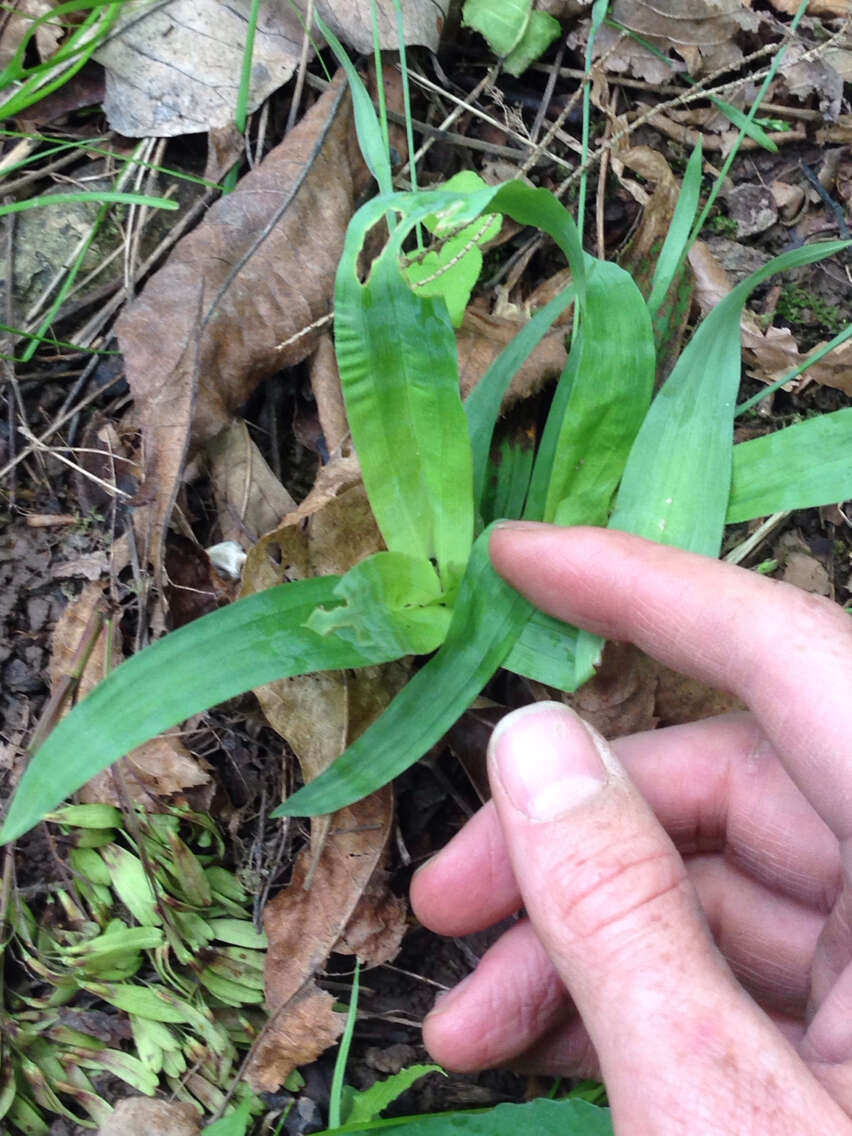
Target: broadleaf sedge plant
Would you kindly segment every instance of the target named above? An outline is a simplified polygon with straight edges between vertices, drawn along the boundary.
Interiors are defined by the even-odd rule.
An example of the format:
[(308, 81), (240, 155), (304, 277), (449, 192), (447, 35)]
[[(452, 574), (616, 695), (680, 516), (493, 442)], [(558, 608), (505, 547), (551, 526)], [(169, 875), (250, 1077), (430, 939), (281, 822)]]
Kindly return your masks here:
[[(334, 291), (336, 349), (352, 436), (363, 470), (364, 484), (387, 549), (355, 566), (346, 576), (297, 580), (244, 599), (172, 633), (122, 664), (58, 725), (32, 757), (0, 834), (5, 842), (20, 835), (92, 776), (142, 742), (205, 708), (272, 680), (321, 670), (362, 667), (409, 655), (431, 655), (382, 716), (329, 769), (282, 805), (276, 816), (329, 813), (384, 785), (434, 745), (501, 666), (567, 691), (592, 675), (601, 641), (536, 612), (491, 567), (488, 544), (495, 500), (512, 515), (564, 524), (605, 524), (717, 557), (725, 523), (840, 500), (852, 495), (852, 410), (838, 411), (744, 444), (733, 445), (733, 422), (741, 366), (740, 315), (751, 290), (770, 275), (836, 254), (849, 242), (825, 242), (786, 252), (739, 285), (703, 321), (657, 395), (653, 397), (656, 355), (654, 319), (697, 232), (701, 171), (700, 153), (691, 159), (670, 235), (659, 259), (650, 302), (621, 267), (585, 254), (573, 216), (550, 192), (517, 182), (465, 191), (449, 188), (392, 192), (381, 125), (356, 70), (328, 34), (352, 85), (358, 137), (381, 190), (350, 221)], [(573, 283), (510, 342), (465, 404), (460, 398), (455, 337), (445, 298), (413, 286), (406, 271), (405, 242), (420, 229), (446, 238), (491, 216), (506, 216), (549, 233), (570, 266)], [(516, 371), (568, 304), (575, 305), (575, 332), (535, 459), (507, 462), (498, 494), (485, 493), (490, 450), (502, 397)], [(387, 219), (388, 239), (363, 280), (356, 266), (368, 232)], [(199, 668), (197, 659), (222, 658), (220, 668)], [(793, 467), (807, 472), (798, 482), (786, 475)]]

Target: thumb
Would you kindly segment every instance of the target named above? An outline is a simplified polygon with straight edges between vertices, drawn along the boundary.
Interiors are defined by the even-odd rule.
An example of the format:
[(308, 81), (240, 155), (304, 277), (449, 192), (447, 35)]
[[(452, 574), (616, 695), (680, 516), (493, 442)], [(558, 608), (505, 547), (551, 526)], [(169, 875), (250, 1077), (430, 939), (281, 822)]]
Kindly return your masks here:
[(737, 984), (715, 946), (679, 854), (601, 736), (566, 707), (557, 703), (538, 703), (506, 716), (492, 734), (488, 759), (492, 792), (524, 905), (540, 939), (570, 993), (596, 1048), (618, 1131), (656, 1134), (687, 1131), (686, 1121), (703, 1133), (742, 1131), (740, 1109), (758, 1084), (791, 1075), (799, 1060), (770, 1022)]

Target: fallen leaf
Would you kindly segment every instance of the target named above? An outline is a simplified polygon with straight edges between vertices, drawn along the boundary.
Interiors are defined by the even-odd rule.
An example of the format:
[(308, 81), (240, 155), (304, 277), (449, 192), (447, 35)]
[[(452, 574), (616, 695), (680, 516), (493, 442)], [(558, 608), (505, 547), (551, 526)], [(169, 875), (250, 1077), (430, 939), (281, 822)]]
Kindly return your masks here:
[(117, 1102), (111, 1116), (98, 1130), (98, 1136), (151, 1136), (155, 1133), (159, 1136), (200, 1136), (200, 1119), (198, 1111), (192, 1105), (144, 1097), (129, 1097)]
[(370, 180), (353, 135), (351, 103), (342, 74), (263, 163), (245, 176), (235, 191), (214, 203), (203, 223), (178, 244), (167, 261), (117, 323), (117, 332), (144, 437), (145, 479), (139, 498), (153, 502), (151, 559), (159, 569), (163, 534), (176, 495), (181, 468), (190, 442), (204, 443), (229, 424), (232, 414), (264, 378), (307, 357), (316, 345), (318, 330), (299, 335), (328, 313), (337, 264), (356, 196)]
[[(478, 310), (474, 303), (466, 311), (463, 322), (457, 333), (461, 394), (465, 399), (500, 353), (517, 334), (528, 317), (519, 312), (516, 318), (494, 316)], [(565, 330), (557, 324), (541, 341), (515, 375), (502, 405), (504, 411), (514, 403), (530, 396), (561, 374), (567, 360), (565, 345)]]
[(657, 684), (657, 678), (653, 662), (632, 644), (607, 642), (604, 650), (602, 663), (595, 675), (576, 692), (563, 694), (561, 698), (605, 737), (611, 739), (652, 729), (658, 724), (654, 706)]
[[(316, 0), (316, 10), (323, 20), (357, 53), (366, 54), (373, 52), (374, 38), (372, 15), (374, 0)], [(428, 4), (420, 0), (400, 0), (406, 44), (424, 46), (433, 51), (437, 49), (449, 5), (449, 0), (429, 0)], [(380, 48), (392, 50), (399, 48), (397, 15), (392, 0), (377, 0), (375, 7)]]
[(843, 96), (844, 78), (823, 56), (812, 56), (804, 43), (793, 42), (789, 46), (779, 77), (790, 95), (800, 100), (816, 94), (819, 104), (819, 109), (827, 120), (834, 121), (839, 117)]
[(339, 372), (337, 365), (334, 344), (331, 335), (326, 333), (321, 337), (310, 363), (310, 380), (317, 408), (317, 413), (328, 453), (333, 454), (341, 450), (349, 434), (349, 429)]
[(802, 552), (793, 552), (788, 555), (782, 578), (784, 581), (808, 592), (825, 596), (829, 596), (832, 590), (829, 576), (824, 566), (814, 557)]
[(657, 682), (654, 705), (654, 710), (661, 727), (687, 723), (747, 708), (735, 695), (713, 688), (652, 661)]
[[(134, 5), (122, 12), (107, 39), (93, 55), (106, 69), (105, 111), (111, 128), (126, 136), (174, 136), (221, 127), (233, 121), (238, 100), (251, 0), (231, 0), (227, 5), (215, 0), (173, 0), (167, 5), (156, 4), (146, 13)], [(248, 108), (251, 112), (289, 79), (298, 65), (303, 35), (299, 12), (291, 5), (261, 0), (253, 49)]]
[(210, 462), (210, 476), (216, 502), (222, 541), (233, 540), (247, 547), (257, 542), (260, 536), (278, 526), (284, 517), (296, 507), (296, 503), (275, 475), (252, 439), (244, 420), (238, 418), (207, 444), (207, 451)]
[[(313, 1059), (338, 1037), (342, 1020), (332, 1010), (333, 998), (317, 990), (311, 980), (338, 942), (382, 858), (391, 828), (393, 809), (392, 789), (388, 786), (336, 814), (316, 865), (312, 866), (310, 849), (304, 849), (297, 859), (290, 884), (265, 906), (264, 927), (269, 940), (266, 962), (266, 1003), (272, 1015), (280, 1011), (250, 1062), (246, 1077), (255, 1090), (273, 1091), (297, 1064)], [(301, 1055), (307, 1050), (316, 1050), (309, 1059)], [(305, 887), (310, 877), (310, 891)]]
[[(176, 736), (165, 735), (155, 738), (129, 753), (117, 765), (131, 800), (155, 809), (158, 798), (208, 786), (210, 777)], [(97, 610), (104, 604), (107, 585), (88, 583), (77, 599), (69, 604), (58, 620), (54, 631), (49, 669), (51, 692), (58, 691), (71, 673), (80, 651), (90, 636)], [(85, 697), (105, 676), (108, 666), (117, 666), (123, 658), (117, 621), (111, 620), (97, 637), (77, 686), (78, 699)], [(98, 774), (79, 791), (82, 802), (122, 803), (110, 769)]]
[(275, 1092), (295, 1068), (313, 1062), (327, 1049), (335, 1043), (343, 1031), (346, 1016), (333, 1011), (334, 996), (318, 988), (315, 983), (310, 982), (290, 999), (281, 1003), (278, 1014), (273, 1013), (254, 1050), (244, 1075), (246, 1080), (256, 1092)]
[[(809, 0), (807, 11), (808, 15), (815, 16), (844, 17), (850, 14), (850, 0)], [(777, 11), (790, 15), (795, 15), (800, 5), (799, 0), (770, 0), (771, 4)]]
[[(743, 348), (750, 376), (767, 383), (775, 382), (801, 363), (806, 356), (802, 356), (790, 328), (769, 327), (764, 333), (760, 328), (753, 314), (746, 309), (743, 314), (741, 325)], [(705, 243), (697, 240), (689, 253), (689, 261), (694, 273), (696, 285), (695, 296), (703, 315), (711, 310), (731, 289), (731, 283), (724, 269)], [(804, 377), (806, 381), (814, 381), (852, 395), (852, 339), (809, 368)]]
[(631, 30), (657, 41), (657, 46), (671, 47), (684, 59), (693, 74), (705, 68), (736, 63), (743, 55), (733, 40), (739, 30), (756, 30), (760, 18), (738, 0), (668, 0), (665, 6), (645, 0), (616, 0), (610, 10), (610, 17)]
[(737, 224), (737, 237), (743, 239), (758, 234), (772, 227), (778, 219), (778, 209), (774, 194), (770, 188), (762, 185), (743, 183), (727, 191), (725, 198), (729, 215)]
[[(14, 7), (7, 10), (0, 36), (0, 69), (5, 69), (14, 57), (21, 43), (31, 28), (34, 20), (50, 12), (55, 5), (48, 0), (18, 0)], [(40, 60), (44, 62), (55, 52), (64, 33), (61, 18), (51, 21), (46, 21), (39, 25), (35, 34), (35, 40)]]
[[(674, 76), (687, 70), (685, 64), (678, 60), (664, 60), (632, 37), (605, 24), (599, 29), (595, 39), (593, 51), (594, 59), (605, 71), (615, 74), (628, 74), (650, 83), (659, 84), (670, 82)], [(569, 35), (569, 45), (575, 48), (585, 48), (588, 31), (586, 26)], [(649, 43), (661, 50), (666, 47), (665, 41), (657, 42), (650, 38)]]

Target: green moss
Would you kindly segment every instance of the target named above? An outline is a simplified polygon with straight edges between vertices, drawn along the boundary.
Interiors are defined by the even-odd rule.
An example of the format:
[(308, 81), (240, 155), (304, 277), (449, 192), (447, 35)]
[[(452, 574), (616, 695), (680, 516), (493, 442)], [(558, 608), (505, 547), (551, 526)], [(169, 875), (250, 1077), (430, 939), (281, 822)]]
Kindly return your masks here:
[(838, 332), (845, 324), (845, 317), (840, 309), (828, 303), (816, 293), (795, 285), (788, 285), (782, 290), (776, 309), (777, 315), (791, 324), (817, 325), (831, 332)]

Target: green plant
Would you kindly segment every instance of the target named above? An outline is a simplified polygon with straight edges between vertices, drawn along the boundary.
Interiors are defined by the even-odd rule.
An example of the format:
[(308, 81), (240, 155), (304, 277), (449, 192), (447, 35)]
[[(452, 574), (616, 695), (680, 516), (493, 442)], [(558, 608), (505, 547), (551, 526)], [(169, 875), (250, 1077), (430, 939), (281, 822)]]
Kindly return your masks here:
[[(51, 1113), (90, 1128), (103, 1123), (111, 1111), (90, 1078), (109, 1071), (138, 1093), (153, 1095), (161, 1086), (208, 1112), (218, 1111), (226, 1102), (221, 1086), (235, 1073), (237, 1061), (262, 1026), (263, 974), (266, 939), (256, 932), (246, 909), (248, 898), (235, 876), (221, 865), (225, 845), (211, 817), (176, 808), (150, 817), (141, 812), (135, 817), (136, 838), (123, 828), (122, 812), (107, 804), (67, 806), (48, 817), (63, 842), (69, 844), (70, 886), (52, 891), (48, 918), (37, 921), (25, 902), (9, 890), (0, 973), (0, 1045), (3, 1057), (0, 1079), (0, 1123), (25, 1136), (47, 1136)], [(72, 1001), (80, 995), (101, 999), (119, 1010), (132, 1030), (135, 1051), (132, 1055), (87, 1032), (84, 1017), (74, 1021)], [(260, 1101), (242, 1084), (236, 1091), (236, 1114), (249, 1116), (261, 1109)]]
[[(569, 691), (591, 675), (600, 641), (534, 612), (491, 568), (488, 553), (489, 502), (499, 499), (510, 515), (573, 524), (608, 524), (717, 556), (725, 522), (844, 498), (852, 489), (847, 456), (852, 412), (839, 412), (734, 448), (731, 429), (740, 370), (739, 316), (750, 291), (773, 273), (817, 260), (847, 246), (838, 241), (797, 249), (776, 259), (735, 288), (702, 323), (654, 402), (655, 318), (710, 204), (698, 218), (701, 154), (693, 154), (647, 304), (622, 268), (584, 254), (574, 220), (551, 193), (516, 183), (463, 192), (458, 187), (393, 194), (382, 128), (357, 74), (330, 33), (328, 40), (348, 68), (361, 146), (383, 192), (361, 208), (351, 222), (337, 277), (335, 300), (336, 347), (349, 420), (369, 499), (388, 549), (357, 565), (345, 577), (304, 580), (248, 598), (170, 635), (122, 665), (56, 728), (27, 769), (0, 836), (12, 840), (103, 767), (152, 735), (209, 706), (272, 679), (318, 670), (356, 667), (436, 651), (380, 719), (323, 775), (284, 804), (279, 814), (330, 812), (387, 782), (434, 744), (501, 665)], [(549, 232), (571, 266), (574, 283), (508, 346), (464, 405), (459, 398), (455, 340), (445, 297), (457, 294), (453, 260), (436, 266), (434, 295), (411, 286), (406, 239), (422, 227), (447, 244), (498, 214)], [(491, 439), (503, 395), (515, 371), (562, 308), (574, 302), (576, 331), (537, 454), (518, 485), (519, 461), (500, 463), (498, 497), (485, 496)], [(368, 232), (387, 220), (389, 238), (362, 281), (357, 263)], [(229, 661), (217, 674), (196, 667), (195, 659), (213, 651)], [(821, 457), (797, 483), (785, 471), (812, 456), (818, 438)]]
[[(0, 92), (12, 91), (0, 105), (0, 121), (13, 118), (67, 82), (90, 58), (107, 36), (126, 0), (69, 0), (34, 18), (11, 60), (0, 72)], [(47, 24), (57, 24), (68, 28), (68, 35), (50, 58), (28, 67), (25, 62), (27, 51), (39, 28)], [(76, 25), (72, 19), (90, 13)], [(69, 17), (69, 21), (64, 24), (62, 17)]]

